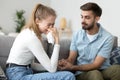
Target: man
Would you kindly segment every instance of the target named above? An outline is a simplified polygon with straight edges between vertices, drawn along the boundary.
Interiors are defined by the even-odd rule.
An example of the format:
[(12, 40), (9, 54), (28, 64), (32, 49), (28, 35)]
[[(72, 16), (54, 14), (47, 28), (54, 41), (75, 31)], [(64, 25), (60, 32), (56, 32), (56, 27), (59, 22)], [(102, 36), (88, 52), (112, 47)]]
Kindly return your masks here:
[[(80, 7), (81, 11), (81, 16), (82, 22), (81, 20), (82, 28), (82, 29), (75, 33), (73, 36), (71, 43), (70, 49), (70, 53), (68, 59), (63, 59), (59, 61), (59, 67), (61, 70), (65, 70), (76, 71), (76, 79), (83, 80), (102, 80), (106, 79), (115, 80), (120, 80), (120, 65), (110, 65), (109, 56), (110, 58), (110, 52), (111, 52), (114, 40), (114, 37), (102, 27), (100, 23), (97, 22), (101, 19), (100, 18), (102, 13), (102, 9), (95, 3), (89, 2)], [(74, 64), (74, 63), (77, 59), (77, 65)]]

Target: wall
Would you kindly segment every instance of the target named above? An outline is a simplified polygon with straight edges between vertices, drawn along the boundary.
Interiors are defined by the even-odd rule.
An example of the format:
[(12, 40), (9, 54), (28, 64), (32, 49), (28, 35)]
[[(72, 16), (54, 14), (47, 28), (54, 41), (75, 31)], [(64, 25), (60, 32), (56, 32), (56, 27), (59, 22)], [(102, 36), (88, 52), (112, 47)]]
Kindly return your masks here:
[(14, 20), (16, 10), (19, 10), (24, 9), (25, 10), (25, 14), (24, 15), (27, 21), (28, 19), (28, 18), (31, 14), (31, 12), (36, 3), (42, 3), (46, 5), (50, 5), (50, 0), (0, 0), (0, 25), (2, 28), (4, 33), (5, 31), (6, 34), (10, 32), (14, 32), (16, 27)]
[[(117, 1), (113, 0), (51, 0), (51, 5), (57, 12), (58, 13), (58, 17), (56, 21), (56, 26), (58, 26), (59, 28), (60, 20), (62, 17), (66, 17), (68, 23), (69, 24), (67, 25), (71, 27), (73, 32), (74, 32), (80, 28), (81, 28), (80, 17), (80, 6), (85, 3), (91, 1), (91, 2), (95, 2), (99, 4), (103, 10), (103, 13), (101, 17), (101, 20), (99, 21), (105, 29), (106, 29), (114, 35), (120, 37), (120, 30), (118, 29), (120, 24), (119, 25), (120, 12), (119, 8), (120, 6), (119, 1), (115, 0)], [(119, 41), (119, 46), (120, 44), (120, 39)]]
[[(59, 27), (60, 23), (60, 19), (63, 17), (65, 17), (67, 20), (67, 26), (71, 27), (73, 32), (74, 32), (80, 28), (81, 28), (80, 17), (80, 9), (79, 9), (82, 4), (87, 2), (90, 1), (95, 2), (99, 4), (103, 10), (103, 13), (101, 17), (101, 20), (99, 21), (105, 29), (106, 29), (114, 35), (120, 37), (119, 25), (120, 12), (119, 7), (120, 7), (119, 2), (119, 0), (88, 0), (0, 0), (0, 26), (2, 26), (3, 30), (6, 34), (10, 32), (14, 32), (15, 31), (15, 27), (16, 27), (15, 23), (13, 19), (14, 18), (15, 10), (24, 9), (26, 11), (25, 16), (27, 20), (29, 16), (33, 7), (36, 3), (43, 3), (47, 5), (49, 5), (56, 10), (58, 17), (57, 17), (55, 26)], [(119, 40), (119, 44), (120, 46), (120, 42)]]

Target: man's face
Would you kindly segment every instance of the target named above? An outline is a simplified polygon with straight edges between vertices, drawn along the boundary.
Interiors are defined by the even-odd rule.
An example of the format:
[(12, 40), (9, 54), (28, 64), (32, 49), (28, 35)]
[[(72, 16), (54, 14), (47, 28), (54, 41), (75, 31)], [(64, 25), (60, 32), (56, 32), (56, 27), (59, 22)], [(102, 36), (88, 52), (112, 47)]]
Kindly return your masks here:
[(91, 11), (82, 11), (81, 13), (81, 17), (82, 23), (81, 21), (82, 27), (84, 30), (89, 30), (93, 29), (94, 25), (96, 22), (95, 16), (93, 12)]

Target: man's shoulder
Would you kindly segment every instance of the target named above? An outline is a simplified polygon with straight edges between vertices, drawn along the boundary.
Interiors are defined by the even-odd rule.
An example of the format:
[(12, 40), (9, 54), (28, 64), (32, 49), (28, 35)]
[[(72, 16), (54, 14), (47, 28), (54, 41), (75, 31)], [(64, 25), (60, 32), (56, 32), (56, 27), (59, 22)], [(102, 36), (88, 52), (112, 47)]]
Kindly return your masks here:
[(83, 35), (84, 31), (81, 29), (77, 30), (77, 31), (73, 33), (74, 36)]
[(101, 34), (105, 37), (105, 36), (107, 37), (110, 36), (108, 37), (113, 37), (113, 35), (108, 31), (102, 27), (101, 26), (102, 32)]

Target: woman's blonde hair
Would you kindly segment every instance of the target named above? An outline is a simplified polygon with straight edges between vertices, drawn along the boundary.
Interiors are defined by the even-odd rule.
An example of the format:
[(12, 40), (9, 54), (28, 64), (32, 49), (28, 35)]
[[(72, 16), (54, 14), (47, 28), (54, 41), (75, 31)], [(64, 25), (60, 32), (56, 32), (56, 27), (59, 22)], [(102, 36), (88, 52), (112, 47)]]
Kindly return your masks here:
[(37, 4), (34, 9), (33, 8), (32, 14), (29, 21), (23, 28), (23, 29), (28, 28), (34, 31), (36, 35), (40, 40), (41, 38), (41, 34), (39, 30), (38, 25), (37, 25), (35, 20), (37, 19), (41, 20), (45, 19), (50, 16), (55, 16), (56, 18), (56, 13), (52, 8), (45, 6), (41, 4)]

